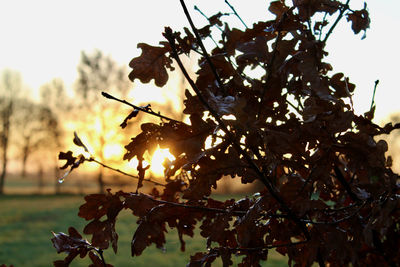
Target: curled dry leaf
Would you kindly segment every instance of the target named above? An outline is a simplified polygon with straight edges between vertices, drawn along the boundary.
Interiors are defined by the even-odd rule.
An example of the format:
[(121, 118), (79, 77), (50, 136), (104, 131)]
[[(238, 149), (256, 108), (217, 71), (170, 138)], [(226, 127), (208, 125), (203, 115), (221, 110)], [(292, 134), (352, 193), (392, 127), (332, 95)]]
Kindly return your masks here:
[[(68, 254), (64, 260), (58, 260), (53, 263), (55, 267), (68, 267), (70, 264), (78, 255), (82, 258), (88, 254), (93, 263), (89, 266), (96, 267), (104, 267), (105, 265), (98, 255), (91, 250), (97, 250), (94, 246), (84, 239), (82, 237), (76, 229), (72, 227), (70, 227), (67, 234), (61, 232), (56, 235), (53, 231), (53, 236), (54, 236), (51, 240), (58, 253), (64, 252)], [(107, 263), (106, 267), (111, 267), (113, 266)]]
[(75, 131), (74, 132), (74, 137), (73, 141), (75, 145), (79, 146), (84, 148), (85, 152), (89, 153), (89, 151), (85, 145), (83, 143)]
[(361, 31), (365, 31), (369, 28), (370, 24), (370, 20), (368, 11), (364, 7), (364, 9), (352, 12), (347, 15), (347, 20), (350, 21), (351, 21), (352, 25), (353, 26), (351, 26), (354, 33), (357, 34)]
[(138, 57), (132, 59), (129, 65), (132, 69), (129, 75), (129, 79), (133, 81), (137, 79), (144, 83), (149, 83), (153, 78), (156, 85), (160, 87), (164, 86), (168, 82), (168, 77), (167, 68), (172, 69), (171, 65), (172, 61), (166, 55), (167, 52), (169, 52), (169, 48), (164, 46), (165, 47), (158, 47), (147, 45), (149, 44), (141, 43), (137, 47), (142, 49), (142, 54)]

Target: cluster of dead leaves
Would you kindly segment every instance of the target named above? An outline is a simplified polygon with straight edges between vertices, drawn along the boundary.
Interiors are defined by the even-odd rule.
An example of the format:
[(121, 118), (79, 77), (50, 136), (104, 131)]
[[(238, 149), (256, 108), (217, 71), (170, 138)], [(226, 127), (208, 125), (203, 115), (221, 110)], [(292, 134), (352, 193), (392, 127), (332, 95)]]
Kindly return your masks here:
[[(220, 256), (225, 267), (232, 264), (231, 255), (243, 255), (241, 266), (258, 266), (259, 262), (268, 259), (268, 249), (276, 247), (278, 252), (289, 257), (289, 263), (309, 267), (315, 262), (337, 266), (395, 265), (400, 263), (398, 252), (400, 236), (399, 230), (400, 195), (399, 176), (390, 169), (391, 162), (385, 155), (387, 143), (377, 138), (400, 127), (392, 124), (380, 127), (372, 122), (373, 109), (362, 115), (354, 114), (351, 97), (356, 86), (341, 72), (332, 73), (332, 66), (324, 61), (326, 54), (325, 43), (334, 26), (322, 17), (331, 15), (346, 16), (355, 34), (370, 27), (367, 8), (355, 11), (341, 1), (329, 0), (318, 1), (310, 0), (292, 1), (291, 7), (282, 0), (271, 2), (269, 9), (275, 16), (274, 20), (259, 22), (244, 30), (234, 29), (223, 23), (221, 13), (210, 18), (210, 23), (198, 31), (202, 39), (210, 38), (215, 27), (222, 31), (221, 37), (209, 54), (201, 56), (192, 88), (199, 96), (185, 90), (184, 113), (189, 115), (190, 123), (174, 121), (142, 124), (140, 133), (127, 145), (124, 159), (130, 160), (136, 157), (138, 161), (139, 189), (145, 178), (147, 167), (143, 167), (144, 153), (152, 153), (156, 147), (169, 148), (176, 159), (166, 164), (165, 177), (166, 185), (162, 192), (156, 188), (149, 194), (123, 192), (89, 195), (79, 211), (79, 216), (89, 221), (83, 232), (92, 236), (90, 244), (73, 231), (69, 235), (60, 235), (54, 241), (59, 252), (67, 250), (70, 254), (63, 262), (68, 264), (73, 256), (84, 255), (93, 247), (103, 250), (111, 245), (117, 253), (118, 235), (115, 231), (116, 218), (121, 210), (128, 209), (138, 218), (138, 226), (132, 237), (132, 256), (139, 256), (150, 244), (163, 249), (168, 228), (177, 228), (182, 250), (186, 250), (184, 238), (193, 236), (195, 227), (199, 224), (200, 234), (208, 241), (205, 251), (191, 256), (189, 266), (208, 266)], [(186, 27), (183, 33), (168, 30), (169, 42), (160, 42), (160, 46), (139, 44), (143, 54), (131, 61), (130, 79), (145, 82), (153, 80), (157, 86), (165, 85), (174, 60), (194, 50), (200, 54), (199, 42)], [(261, 180), (267, 188), (252, 197), (237, 200), (216, 201), (210, 198), (212, 190), (223, 176), (230, 176), (246, 184)], [(62, 154), (59, 158), (67, 160), (66, 166), (74, 167), (80, 160), (69, 154)], [(253, 76), (249, 70), (257, 68), (262, 70), (262, 76)], [(205, 145), (207, 138), (211, 138), (211, 147)]]

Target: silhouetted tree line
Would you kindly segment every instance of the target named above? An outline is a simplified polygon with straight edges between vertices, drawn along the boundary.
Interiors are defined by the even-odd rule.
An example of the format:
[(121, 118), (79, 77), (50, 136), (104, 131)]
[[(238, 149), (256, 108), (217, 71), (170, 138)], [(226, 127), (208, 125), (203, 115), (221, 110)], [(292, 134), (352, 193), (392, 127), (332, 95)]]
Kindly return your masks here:
[[(57, 155), (58, 151), (64, 147), (64, 137), (67, 131), (64, 124), (68, 121), (74, 121), (78, 117), (83, 124), (89, 123), (88, 113), (100, 118), (100, 127), (102, 132), (108, 129), (105, 113), (106, 107), (98, 96), (102, 90), (110, 90), (121, 95), (125, 94), (130, 85), (125, 67), (119, 65), (109, 56), (104, 55), (101, 51), (97, 50), (92, 53), (82, 52), (80, 61), (77, 67), (77, 78), (70, 93), (61, 78), (55, 78), (39, 87), (40, 98), (35, 100), (31, 95), (30, 90), (23, 83), (23, 77), (18, 71), (7, 69), (1, 71), (0, 94), (0, 194), (4, 194), (5, 182), (10, 171), (10, 162), (16, 162), (18, 167), (12, 171), (25, 178), (30, 171), (37, 176), (40, 188), (43, 184), (43, 173), (48, 173), (54, 181), (56, 194), (60, 192), (60, 183), (57, 182), (62, 174), (59, 169)], [(85, 130), (96, 149), (97, 154), (104, 161), (104, 147), (106, 142), (105, 137), (95, 130)], [(104, 191), (103, 167), (100, 166), (97, 179), (100, 191)]]

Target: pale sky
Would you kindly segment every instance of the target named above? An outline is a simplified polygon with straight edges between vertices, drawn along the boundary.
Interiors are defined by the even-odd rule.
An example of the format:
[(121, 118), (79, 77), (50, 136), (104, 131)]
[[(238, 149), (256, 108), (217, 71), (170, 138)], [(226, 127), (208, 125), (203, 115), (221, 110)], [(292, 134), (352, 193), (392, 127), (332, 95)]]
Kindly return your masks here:
[[(136, 47), (137, 43), (144, 42), (155, 45), (163, 38), (161, 34), (165, 25), (177, 30), (188, 25), (178, 0), (159, 1), (153, 0), (140, 1), (130, 0), (103, 1), (97, 0), (71, 0), (67, 1), (55, 0), (0, 0), (0, 71), (5, 68), (10, 68), (21, 72), (25, 84), (34, 91), (43, 84), (56, 77), (62, 78), (67, 86), (71, 87), (77, 76), (76, 68), (82, 50), (91, 51), (96, 48), (110, 55), (121, 64), (127, 65), (132, 58), (141, 53)], [(397, 51), (400, 39), (397, 32), (400, 28), (400, 16), (396, 13), (400, 6), (400, 0), (369, 0), (368, 4), (371, 20), (371, 28), (367, 33), (367, 38), (361, 41), (361, 34), (354, 36), (349, 25), (343, 20), (331, 37), (328, 49), (330, 53), (329, 60), (336, 72), (344, 72), (357, 87), (354, 102), (357, 113), (363, 113), (369, 109), (375, 79), (380, 79), (375, 101), (377, 105), (376, 118), (377, 123), (390, 113), (400, 109), (400, 86), (398, 82), (400, 57)], [(230, 0), (232, 4), (248, 25), (267, 16), (268, 1), (256, 0), (248, 1)], [(206, 15), (211, 15), (219, 11), (230, 12), (223, 0), (186, 0), (187, 5), (197, 25), (201, 26), (205, 19), (192, 9), (195, 3)], [(349, 4), (356, 9), (363, 7), (363, 1), (353, 0)], [(234, 26), (241, 27), (239, 21), (235, 20)]]

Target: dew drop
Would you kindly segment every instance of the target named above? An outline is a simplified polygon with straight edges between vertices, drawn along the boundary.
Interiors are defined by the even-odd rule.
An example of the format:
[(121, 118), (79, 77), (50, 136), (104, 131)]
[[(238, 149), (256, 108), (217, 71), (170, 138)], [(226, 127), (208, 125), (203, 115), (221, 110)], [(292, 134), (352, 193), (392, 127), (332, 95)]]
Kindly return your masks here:
[(58, 181), (60, 184), (64, 182), (65, 178), (68, 176), (71, 171), (72, 170), (68, 170)]

